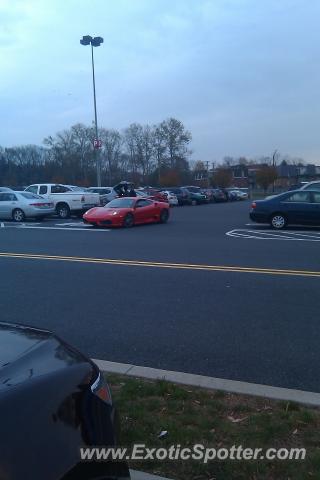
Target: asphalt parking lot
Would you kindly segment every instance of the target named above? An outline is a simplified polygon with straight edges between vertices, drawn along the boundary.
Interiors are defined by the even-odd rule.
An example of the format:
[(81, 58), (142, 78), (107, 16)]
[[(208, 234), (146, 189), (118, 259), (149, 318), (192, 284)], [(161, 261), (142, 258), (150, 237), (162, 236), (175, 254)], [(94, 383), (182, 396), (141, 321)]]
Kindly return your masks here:
[(274, 232), (266, 226), (252, 224), (248, 218), (249, 202), (173, 208), (167, 225), (150, 225), (124, 229), (92, 229), (77, 219), (60, 220), (56, 219), (20, 224), (0, 222), (1, 320), (26, 323), (54, 330), (92, 357), (114, 361), (201, 374), (217, 377), (320, 392), (318, 369), (320, 363), (319, 336), (319, 301), (320, 263), (319, 253), (320, 229), (295, 227), (282, 232)]

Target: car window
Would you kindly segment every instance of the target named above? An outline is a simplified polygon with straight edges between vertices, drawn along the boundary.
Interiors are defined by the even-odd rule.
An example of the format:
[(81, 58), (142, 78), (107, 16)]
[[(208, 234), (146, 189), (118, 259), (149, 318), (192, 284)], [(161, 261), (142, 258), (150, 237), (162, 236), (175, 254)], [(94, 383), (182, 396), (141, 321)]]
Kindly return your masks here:
[(26, 189), (27, 192), (38, 193), (38, 187), (35, 185), (31, 186)]
[(134, 205), (135, 201), (129, 198), (121, 198), (113, 200), (106, 205), (105, 208), (132, 208)]
[(27, 199), (41, 199), (42, 197), (38, 195), (28, 192), (21, 192), (21, 196), (22, 196)]
[(201, 189), (198, 187), (186, 187), (187, 189), (188, 190), (193, 193), (201, 193)]
[(86, 190), (85, 187), (71, 186), (65, 187), (67, 186), (64, 187), (62, 187), (67, 189), (64, 191), (71, 191), (80, 192), (84, 192)]
[(314, 192), (316, 193), (313, 193), (313, 201), (316, 203), (320, 203), (320, 192), (318, 193)]
[(310, 194), (311, 193), (302, 191), (300, 192), (296, 192), (285, 199), (286, 202), (293, 202), (306, 203), (310, 202)]
[(318, 183), (314, 183), (309, 185), (305, 188), (303, 189), (306, 190), (320, 190), (320, 182), (316, 182)]
[(71, 191), (70, 189), (62, 185), (53, 185), (51, 188), (51, 193), (63, 193)]
[(41, 185), (39, 189), (39, 193), (40, 195), (45, 194), (46, 194), (48, 189), (47, 186), (48, 185)]
[(16, 201), (17, 199), (16, 195), (15, 195), (11, 193), (0, 193), (0, 200), (1, 202), (12, 201)]
[(138, 200), (136, 203), (136, 207), (139, 208), (148, 206), (152, 204), (152, 201), (143, 199), (142, 200)]

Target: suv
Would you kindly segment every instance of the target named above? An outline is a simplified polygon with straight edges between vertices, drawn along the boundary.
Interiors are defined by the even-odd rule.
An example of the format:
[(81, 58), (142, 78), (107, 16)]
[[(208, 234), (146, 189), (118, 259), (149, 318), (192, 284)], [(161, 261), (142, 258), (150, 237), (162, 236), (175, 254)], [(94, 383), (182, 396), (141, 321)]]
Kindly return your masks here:
[(192, 186), (187, 186), (183, 188), (188, 191), (190, 195), (191, 199), (191, 203), (192, 205), (208, 203), (209, 201), (207, 194), (203, 193), (202, 189), (200, 187)]
[(169, 188), (164, 188), (164, 190), (172, 193), (175, 194), (178, 200), (178, 203), (181, 207), (181, 205), (191, 205), (191, 196), (189, 192), (183, 187), (167, 187)]
[(113, 188), (114, 187), (90, 187), (86, 189), (86, 190), (93, 193), (98, 193), (100, 197), (100, 204), (103, 206), (118, 196), (116, 192)]

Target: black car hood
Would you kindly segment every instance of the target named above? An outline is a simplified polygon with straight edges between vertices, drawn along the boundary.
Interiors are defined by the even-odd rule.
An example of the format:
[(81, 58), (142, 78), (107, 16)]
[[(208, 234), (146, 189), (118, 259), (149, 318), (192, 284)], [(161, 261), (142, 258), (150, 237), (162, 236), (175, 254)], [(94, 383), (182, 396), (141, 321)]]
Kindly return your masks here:
[(4, 393), (9, 388), (20, 384), (25, 381), (30, 380), (43, 375), (61, 370), (76, 364), (89, 363), (88, 359), (76, 350), (66, 344), (51, 332), (21, 325), (5, 323), (0, 323), (0, 393)]

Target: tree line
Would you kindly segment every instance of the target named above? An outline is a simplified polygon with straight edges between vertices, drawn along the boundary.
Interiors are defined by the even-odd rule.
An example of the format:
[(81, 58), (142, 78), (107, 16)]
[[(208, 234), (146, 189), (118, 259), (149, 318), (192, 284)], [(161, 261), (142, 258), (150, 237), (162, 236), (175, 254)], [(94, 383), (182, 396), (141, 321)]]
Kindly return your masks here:
[(93, 145), (95, 134), (94, 126), (87, 126), (79, 123), (53, 136), (45, 137), (42, 146), (26, 145), (8, 148), (0, 148), (0, 185), (11, 186), (25, 186), (34, 183), (50, 182), (84, 186), (96, 186), (96, 163), (98, 154), (101, 167), (102, 185), (114, 185), (124, 179), (131, 181), (138, 185), (172, 186), (184, 184), (194, 184), (227, 187), (233, 183), (232, 167), (236, 165), (248, 166), (259, 163), (265, 166), (257, 174), (257, 182), (265, 189), (274, 182), (277, 176), (275, 165), (283, 163), (303, 166), (304, 162), (301, 158), (282, 157), (275, 151), (273, 156), (254, 159), (226, 156), (217, 164), (191, 160), (190, 144), (192, 137), (181, 121), (174, 118), (169, 118), (156, 125), (142, 125), (136, 122), (123, 130), (100, 128), (98, 137), (102, 142), (102, 148), (95, 151)]
[(98, 155), (101, 167), (102, 185), (113, 185), (121, 180), (126, 179), (137, 184), (167, 184), (168, 186), (188, 182), (191, 178), (189, 159), (191, 152), (189, 147), (192, 137), (181, 121), (174, 118), (170, 118), (152, 126), (134, 123), (122, 131), (103, 128), (99, 129), (99, 138), (102, 142), (102, 147), (96, 152), (93, 147), (95, 132), (94, 127), (77, 124), (53, 136), (46, 137), (43, 142), (43, 146), (27, 145), (9, 148), (0, 148), (0, 185), (22, 186), (34, 183), (48, 182), (70, 184), (85, 186), (96, 185), (96, 163)]

